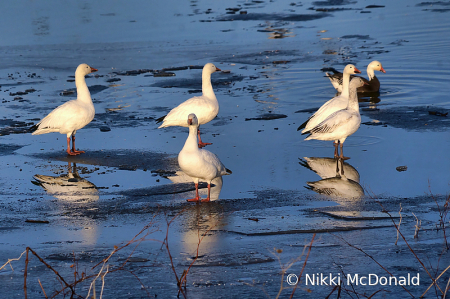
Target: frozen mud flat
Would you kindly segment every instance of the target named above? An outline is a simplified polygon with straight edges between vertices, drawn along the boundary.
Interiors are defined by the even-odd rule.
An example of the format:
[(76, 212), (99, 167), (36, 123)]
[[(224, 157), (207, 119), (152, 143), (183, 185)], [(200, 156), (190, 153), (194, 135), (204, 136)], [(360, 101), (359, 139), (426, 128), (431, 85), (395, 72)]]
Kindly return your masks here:
[[(95, 280), (96, 297), (113, 298), (177, 297), (178, 288), (173, 268), (179, 279), (187, 269), (187, 298), (245, 298), (276, 297), (282, 285), (281, 297), (288, 297), (293, 290), (286, 276), (303, 273), (294, 297), (321, 298), (338, 291), (329, 279), (306, 285), (306, 277), (341, 277), (341, 297), (371, 296), (378, 297), (420, 297), (449, 264), (446, 227), (449, 157), (448, 152), (448, 80), (449, 20), (445, 2), (416, 2), (317, 1), (308, 2), (264, 1), (210, 3), (195, 1), (160, 5), (140, 1), (117, 7), (106, 2), (67, 4), (52, 3), (11, 3), (1, 14), (10, 29), (0, 49), (1, 141), (0, 266), (31, 247), (60, 277), (29, 251), (29, 263), (25, 268), (25, 255), (0, 270), (0, 293), (7, 298), (24, 297), (24, 273), (27, 268), (27, 298), (50, 297), (65, 288), (66, 297), (73, 291), (84, 298), (93, 294), (92, 282), (99, 273), (108, 274)], [(182, 101), (201, 93), (201, 68), (206, 62), (213, 62), (225, 72), (212, 74), (212, 83), (221, 107), (217, 119), (201, 127), (204, 141), (214, 143), (206, 148), (216, 154), (233, 174), (213, 183), (214, 202), (192, 206), (184, 201), (194, 195), (194, 185), (178, 169), (177, 156), (187, 136), (186, 128), (157, 129), (156, 120)], [(380, 60), (388, 73), (379, 74), (381, 93), (360, 98), (363, 125), (346, 143), (345, 177), (337, 174), (332, 145), (327, 142), (306, 142), (296, 129), (308, 116), (336, 93), (322, 71), (331, 67), (339, 69), (352, 62), (363, 72), (370, 60)], [(65, 153), (65, 136), (57, 134), (30, 136), (29, 128), (59, 104), (75, 97), (73, 70), (83, 61), (100, 70), (86, 79), (96, 107), (96, 119), (77, 134), (77, 146), (87, 154), (68, 158)], [(364, 285), (365, 280), (350, 283), (347, 277), (389, 277), (410, 278), (405, 286), (376, 283)], [(450, 274), (445, 272), (424, 296), (431, 299), (442, 294)], [(202, 197), (206, 195), (206, 184), (200, 184)], [(413, 285), (412, 277), (420, 277), (420, 285)], [(118, 246), (102, 270), (103, 262), (113, 251)], [(393, 225), (400, 224), (401, 238)], [(413, 237), (419, 223), (418, 239)], [(289, 268), (288, 263), (302, 257)], [(310, 252), (308, 246), (315, 235)]]

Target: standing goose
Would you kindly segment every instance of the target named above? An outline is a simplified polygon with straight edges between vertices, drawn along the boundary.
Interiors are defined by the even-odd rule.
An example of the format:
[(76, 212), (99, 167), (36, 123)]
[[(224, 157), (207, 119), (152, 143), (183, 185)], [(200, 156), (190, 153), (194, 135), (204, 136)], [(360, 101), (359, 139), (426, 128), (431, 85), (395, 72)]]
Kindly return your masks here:
[[(210, 202), (211, 185), (211, 181), (215, 178), (231, 174), (232, 172), (224, 166), (216, 155), (206, 150), (198, 148), (197, 134), (199, 125), (199, 121), (195, 114), (192, 113), (187, 116), (187, 125), (189, 128), (189, 135), (182, 150), (180, 152), (178, 156), (178, 162), (181, 169), (184, 173), (188, 175), (194, 180), (196, 191), (196, 197), (192, 199), (188, 199), (189, 202)], [(198, 185), (199, 179), (208, 183), (208, 195), (206, 199), (201, 199), (198, 193)]]
[(298, 127), (297, 131), (303, 128), (302, 134), (310, 130), (316, 126), (333, 113), (339, 110), (344, 109), (347, 107), (349, 96), (349, 90), (348, 88), (350, 80), (350, 74), (361, 73), (353, 64), (349, 64), (344, 68), (343, 77), (343, 91), (340, 95), (335, 97), (328, 101), (324, 104), (306, 121)]
[[(382, 66), (382, 64), (378, 61), (372, 61), (367, 68), (367, 73), (369, 80), (362, 78), (367, 84), (358, 88), (357, 91), (359, 93), (369, 93), (378, 92), (380, 88), (380, 82), (375, 75), (374, 71), (381, 71), (382, 73), (386, 73)], [(343, 88), (343, 73), (337, 72), (333, 74), (326, 73), (326, 75), (330, 80), (332, 84), (338, 92), (342, 92)]]
[[(95, 115), (95, 109), (91, 98), (90, 93), (85, 81), (85, 76), (90, 73), (98, 71), (97, 69), (93, 68), (86, 64), (80, 64), (77, 68), (75, 74), (75, 82), (77, 89), (77, 99), (69, 101), (59, 106), (51, 112), (37, 124), (31, 128), (36, 129), (31, 135), (37, 135), (55, 132), (67, 135), (67, 153), (70, 155), (77, 155), (85, 152), (83, 151), (77, 151), (75, 147), (75, 137), (76, 131), (82, 128), (91, 122)], [(72, 137), (72, 150), (70, 147), (70, 137)]]
[[(318, 125), (302, 134), (309, 134), (305, 140), (317, 139), (318, 140), (333, 140), (335, 148), (334, 156), (343, 160), (349, 159), (348, 157), (344, 157), (343, 152), (343, 144), (347, 137), (351, 135), (357, 131), (361, 123), (361, 117), (359, 111), (359, 106), (356, 89), (359, 87), (364, 85), (365, 83), (361, 78), (356, 77), (351, 80), (349, 88), (350, 94), (347, 107), (344, 109), (339, 110), (330, 115)], [(338, 155), (338, 148), (339, 142), (341, 151), (340, 155)]]
[[(215, 118), (219, 111), (219, 105), (211, 84), (211, 74), (217, 71), (222, 71), (212, 63), (208, 63), (203, 67), (202, 76), (202, 95), (200, 96), (192, 97), (171, 110), (168, 114), (158, 119), (157, 122), (164, 122), (157, 128), (162, 128), (172, 126), (180, 126), (187, 127), (186, 118), (192, 113), (196, 114), (199, 125), (206, 124)], [(197, 146), (201, 148), (212, 143), (203, 143), (200, 136), (200, 130), (198, 130), (198, 136), (199, 142)]]

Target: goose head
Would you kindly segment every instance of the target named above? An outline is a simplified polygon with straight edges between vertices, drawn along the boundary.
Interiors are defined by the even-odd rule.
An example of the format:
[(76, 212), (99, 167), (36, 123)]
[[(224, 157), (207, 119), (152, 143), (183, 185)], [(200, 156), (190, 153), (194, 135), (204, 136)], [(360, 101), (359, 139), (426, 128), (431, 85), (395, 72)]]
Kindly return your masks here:
[(88, 74), (98, 71), (98, 69), (93, 68), (86, 64), (80, 64), (77, 68), (75, 73), (76, 77), (78, 74), (83, 76), (83, 77)]
[(353, 74), (361, 73), (361, 71), (359, 71), (353, 64), (349, 64), (344, 68), (344, 72), (342, 73)]
[(214, 64), (210, 63), (207, 63), (203, 68), (203, 73), (207, 73), (211, 74), (217, 71), (221, 71), (221, 69), (217, 68)]
[(198, 120), (197, 116), (193, 113), (192, 113), (190, 114), (189, 114), (187, 122), (189, 126), (197, 126), (198, 128)]
[(373, 61), (368, 65), (368, 69), (370, 69), (382, 72), (382, 73), (386, 73), (386, 72), (383, 68), (381, 63), (378, 61)]
[(349, 87), (351, 89), (356, 89), (363, 86), (364, 85), (368, 85), (362, 78), (358, 77), (355, 77), (351, 79)]

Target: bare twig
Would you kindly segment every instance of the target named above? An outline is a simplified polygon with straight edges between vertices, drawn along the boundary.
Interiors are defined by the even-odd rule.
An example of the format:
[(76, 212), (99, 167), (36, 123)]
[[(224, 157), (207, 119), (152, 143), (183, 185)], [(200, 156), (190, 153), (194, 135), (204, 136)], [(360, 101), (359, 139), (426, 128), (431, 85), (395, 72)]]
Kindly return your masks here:
[(301, 278), (310, 254), (313, 242), (314, 242), (314, 237), (315, 239), (316, 234), (314, 233), (310, 243), (309, 246), (308, 250), (303, 266), (299, 275), (298, 276), (298, 280), (289, 298), (292, 299), (294, 295)]
[(415, 229), (414, 238), (414, 239), (418, 238), (418, 234), (420, 229), (421, 229), (421, 220), (418, 219), (416, 215), (412, 212), (412, 213), (416, 219)]
[(40, 280), (38, 279), (39, 284), (41, 288), (46, 299), (48, 298), (44, 289), (42, 285)]
[[(400, 218), (398, 226), (400, 229), (400, 227), (402, 220), (402, 213), (401, 215), (402, 207), (400, 202), (400, 207), (399, 214)], [(396, 245), (397, 245), (399, 237), (399, 233), (397, 229), (397, 238), (395, 244)]]
[(26, 254), (25, 266), (24, 275), (24, 298), (27, 299), (27, 271), (29, 259), (29, 254), (28, 254), (29, 252), (27, 247)]
[(8, 260), (4, 265), (0, 267), (0, 271), (1, 270), (9, 264), (11, 268), (11, 270), (13, 270), (14, 272), (14, 270), (11, 263), (13, 261), (19, 261), (24, 254), (28, 252), (25, 249), (25, 251), (21, 253), (21, 255), (17, 258), (12, 259), (8, 259)]
[[(349, 246), (361, 252), (365, 255), (371, 259), (381, 268), (387, 273), (391, 276), (395, 276), (391, 273), (383, 266), (373, 257), (367, 253), (362, 249), (350, 243), (340, 236), (330, 233), (331, 234), (341, 240)], [(410, 293), (408, 289), (406, 289), (402, 284), (402, 288), (413, 298), (415, 297)]]
[[(448, 266), (445, 270), (441, 272), (441, 273), (433, 282), (421, 296), (422, 297), (426, 294), (431, 287), (436, 284), (437, 285), (436, 281), (448, 270), (450, 269), (450, 266)], [(445, 295), (444, 291), (443, 294)]]

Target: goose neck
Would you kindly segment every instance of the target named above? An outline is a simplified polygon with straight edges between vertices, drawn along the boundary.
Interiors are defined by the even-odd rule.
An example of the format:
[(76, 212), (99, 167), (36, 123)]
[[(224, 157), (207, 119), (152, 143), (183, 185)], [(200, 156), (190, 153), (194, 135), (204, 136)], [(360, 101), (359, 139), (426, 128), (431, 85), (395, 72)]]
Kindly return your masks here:
[(344, 97), (348, 98), (349, 96), (349, 90), (350, 74), (346, 73), (345, 73), (343, 75), (343, 80), (341, 96)]
[(368, 65), (367, 72), (369, 80), (372, 80), (374, 78), (375, 74), (373, 69), (369, 66)]
[(87, 102), (92, 102), (90, 93), (86, 83), (84, 75), (76, 74), (75, 81), (76, 86), (77, 90), (77, 98), (80, 100)]
[(198, 140), (197, 136), (198, 132), (198, 126), (189, 126), (189, 134), (187, 139), (183, 148), (183, 150), (194, 151), (198, 151)]
[(213, 90), (211, 82), (211, 74), (207, 72), (203, 72), (202, 75), (202, 92), (204, 96), (211, 99), (215, 99), (216, 97)]

